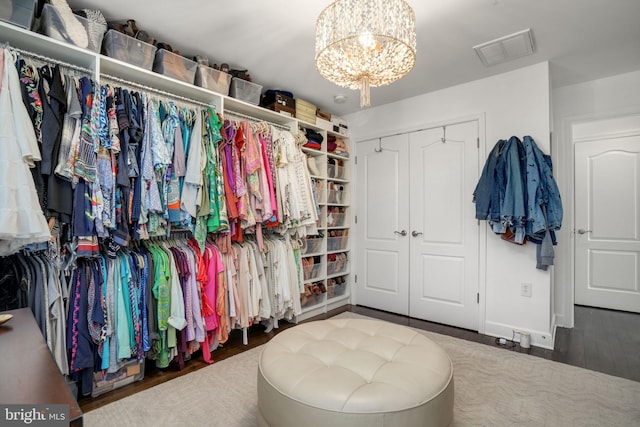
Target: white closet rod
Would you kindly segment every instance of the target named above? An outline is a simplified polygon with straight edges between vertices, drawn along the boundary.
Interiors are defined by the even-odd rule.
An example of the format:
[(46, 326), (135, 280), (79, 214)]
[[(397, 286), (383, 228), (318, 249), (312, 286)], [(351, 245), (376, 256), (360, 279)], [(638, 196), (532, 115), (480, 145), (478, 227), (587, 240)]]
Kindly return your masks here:
[(250, 116), (245, 114), (239, 113), (232, 111), (225, 111), (223, 115), (226, 119), (228, 117), (226, 116), (231, 116), (256, 122), (264, 122), (275, 127), (286, 131), (290, 131), (290, 128), (286, 126), (274, 123), (269, 122), (263, 119), (258, 118)]
[(11, 50), (15, 51), (25, 56), (38, 60), (51, 64), (56, 64), (61, 66), (67, 68), (85, 73), (90, 75), (93, 74), (93, 70), (75, 65), (42, 55), (29, 51), (11, 46), (7, 44), (2, 47)]
[(107, 74), (101, 73), (100, 75), (102, 79), (108, 80), (115, 83), (119, 83), (124, 85), (133, 87), (147, 92), (151, 92), (169, 98), (204, 107), (211, 108), (215, 108), (214, 106), (206, 103), (172, 93), (164, 91), (124, 79)]
[[(475, 119), (465, 120), (455, 121), (448, 123), (444, 125), (424, 127), (424, 128), (415, 129), (378, 136), (370, 138), (366, 138), (361, 141), (376, 139), (386, 138), (395, 136), (404, 135), (410, 133), (412, 133), (441, 128), (446, 131), (446, 127), (454, 126), (459, 124), (469, 122)], [(447, 139), (448, 141), (457, 142), (461, 142), (451, 139)], [(442, 141), (443, 137), (438, 140)], [(376, 150), (377, 153), (381, 151)]]

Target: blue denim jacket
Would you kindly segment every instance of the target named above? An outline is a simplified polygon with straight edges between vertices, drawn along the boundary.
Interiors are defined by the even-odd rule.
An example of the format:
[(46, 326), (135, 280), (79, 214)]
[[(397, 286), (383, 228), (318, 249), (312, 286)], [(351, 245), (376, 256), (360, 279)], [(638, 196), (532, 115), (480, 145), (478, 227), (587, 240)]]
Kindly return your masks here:
[[(494, 232), (500, 234), (504, 233), (508, 226), (515, 234), (514, 242), (523, 243), (525, 236), (526, 217), (525, 168), (525, 155), (524, 148), (518, 138), (513, 136), (506, 143), (498, 160), (495, 173), (496, 178), (494, 187), (490, 212), (490, 223)], [(499, 199), (499, 204), (493, 202)]]
[(477, 185), (473, 194), (473, 201), (476, 205), (476, 211), (475, 218), (482, 220), (490, 219), (490, 211), (492, 203), (498, 203), (497, 206), (499, 206), (499, 200), (493, 201), (493, 190), (495, 186), (495, 173), (496, 165), (506, 142), (505, 140), (499, 140), (494, 147), (488, 157)]
[(552, 239), (555, 245), (555, 236), (553, 231), (560, 229), (563, 213), (559, 191), (552, 173), (552, 164), (550, 156), (544, 155), (530, 136), (524, 136), (524, 143), (514, 136), (507, 141), (501, 140), (496, 143), (485, 164), (482, 174), (474, 192), (474, 201), (476, 205), (476, 219), (489, 220), (493, 231), (499, 234), (504, 233), (508, 227), (516, 234), (515, 241), (521, 243), (526, 235), (533, 242), (540, 244), (547, 230), (551, 231)]
[(546, 230), (554, 231), (560, 229), (563, 217), (563, 209), (560, 194), (552, 172), (552, 161), (550, 156), (543, 154), (531, 136), (524, 136), (524, 144), (526, 153), (527, 183), (527, 192), (528, 196), (527, 211), (528, 220), (527, 227), (527, 235), (531, 236), (532, 240), (541, 240), (544, 236)]

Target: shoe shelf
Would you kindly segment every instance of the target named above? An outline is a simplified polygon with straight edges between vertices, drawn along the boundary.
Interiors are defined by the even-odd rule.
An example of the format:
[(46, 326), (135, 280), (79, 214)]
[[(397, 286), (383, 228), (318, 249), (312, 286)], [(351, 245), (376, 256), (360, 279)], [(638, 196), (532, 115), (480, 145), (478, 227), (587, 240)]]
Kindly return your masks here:
[(309, 237), (304, 240), (304, 245), (301, 250), (302, 256), (304, 257), (316, 255), (319, 255), (325, 252), (324, 245), (324, 239), (321, 237)]
[(325, 271), (326, 267), (324, 263), (324, 256), (320, 255), (314, 255), (316, 256), (305, 257), (302, 259), (303, 271), (303, 276), (304, 282), (316, 281), (323, 278), (325, 275)]
[(338, 253), (327, 254), (327, 277), (329, 278), (346, 274), (349, 270), (349, 252), (338, 252)]
[[(317, 196), (318, 206), (321, 213), (319, 222), (318, 235), (307, 237), (302, 250), (302, 257), (321, 257), (322, 275), (314, 276), (312, 271), (305, 271), (305, 292), (300, 296), (304, 314), (297, 319), (302, 320), (349, 303), (351, 282), (350, 265), (349, 233), (352, 223), (350, 207), (350, 181), (352, 174), (352, 161), (348, 153), (350, 144), (348, 138), (340, 134), (325, 130), (307, 123), (301, 124), (300, 132), (309, 135), (307, 131), (311, 129), (324, 137), (319, 149), (302, 146), (307, 159), (307, 165)], [(303, 267), (308, 270), (318, 268), (315, 260), (312, 267)], [(327, 147), (338, 149), (340, 153), (330, 152)], [(331, 145), (328, 139), (333, 136), (337, 141)], [(309, 265), (311, 261), (304, 261), (303, 265)]]
[(319, 289), (319, 284), (315, 283), (316, 284), (312, 283), (305, 286), (305, 292), (301, 296), (301, 305), (303, 313), (308, 312), (315, 311), (323, 309), (326, 303), (326, 288), (324, 293), (318, 290), (314, 291), (313, 288)]
[(349, 228), (349, 220), (346, 207), (331, 206), (327, 208), (326, 222), (326, 226), (328, 229), (332, 229)]
[(327, 299), (329, 300), (342, 297), (346, 295), (346, 284), (348, 279), (348, 275), (342, 275), (327, 279)]
[(331, 230), (328, 232), (327, 245), (327, 253), (339, 252), (343, 252), (348, 249), (349, 245), (349, 238), (348, 229), (341, 229), (339, 230)]

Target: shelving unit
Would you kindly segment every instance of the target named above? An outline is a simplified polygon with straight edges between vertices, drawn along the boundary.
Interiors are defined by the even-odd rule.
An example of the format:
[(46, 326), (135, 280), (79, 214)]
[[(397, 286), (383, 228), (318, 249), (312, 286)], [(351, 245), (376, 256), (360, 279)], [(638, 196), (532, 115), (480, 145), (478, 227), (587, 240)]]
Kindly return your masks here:
[[(349, 303), (350, 296), (349, 209), (349, 180), (351, 169), (349, 157), (327, 152), (327, 136), (332, 135), (344, 139), (346, 145), (350, 145), (347, 137), (338, 133), (326, 130), (309, 123), (203, 88), (168, 77), (89, 50), (80, 48), (16, 26), (0, 21), (0, 42), (5, 45), (88, 70), (94, 79), (100, 81), (102, 75), (109, 76), (206, 104), (221, 112), (237, 113), (287, 127), (294, 133), (303, 128), (313, 128), (325, 137), (321, 150), (303, 148), (304, 153), (314, 159), (317, 170), (311, 174), (316, 185), (321, 215), (318, 224), (320, 236), (308, 236), (304, 258), (314, 260), (313, 264), (306, 267), (305, 284), (320, 284), (324, 291), (308, 298), (303, 294), (303, 313), (297, 320), (302, 320)], [(336, 259), (339, 254), (341, 258), (347, 257), (346, 263)], [(336, 237), (334, 233), (344, 233), (345, 237)], [(338, 216), (342, 220), (336, 223)], [(339, 241), (340, 245), (334, 246)]]
[[(321, 134), (324, 138), (320, 150), (303, 147), (303, 152), (307, 155), (310, 174), (316, 184), (316, 190), (320, 212), (320, 220), (318, 225), (319, 235), (307, 237), (303, 259), (310, 260), (304, 268), (313, 274), (305, 275), (305, 288), (311, 287), (313, 295), (304, 294), (302, 298), (303, 313), (300, 320), (317, 315), (349, 303), (351, 295), (350, 249), (350, 192), (351, 160), (348, 155), (341, 155), (328, 152), (327, 147), (328, 136), (340, 137), (350, 149), (348, 137), (332, 131), (328, 131), (309, 123), (298, 121), (302, 132), (309, 128)], [(320, 291), (313, 292), (317, 287)]]

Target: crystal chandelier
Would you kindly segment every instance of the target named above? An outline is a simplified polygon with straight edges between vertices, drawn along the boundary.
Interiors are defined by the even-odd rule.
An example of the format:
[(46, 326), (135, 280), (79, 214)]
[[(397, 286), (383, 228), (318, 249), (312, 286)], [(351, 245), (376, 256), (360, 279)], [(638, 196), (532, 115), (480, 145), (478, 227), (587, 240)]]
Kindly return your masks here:
[(317, 70), (324, 78), (341, 86), (356, 90), (361, 89), (361, 107), (370, 107), (370, 86), (374, 87), (387, 85), (405, 76), (414, 67), (416, 55), (415, 14), (405, 0), (336, 0), (322, 11), (316, 22), (316, 37), (315, 60)]

